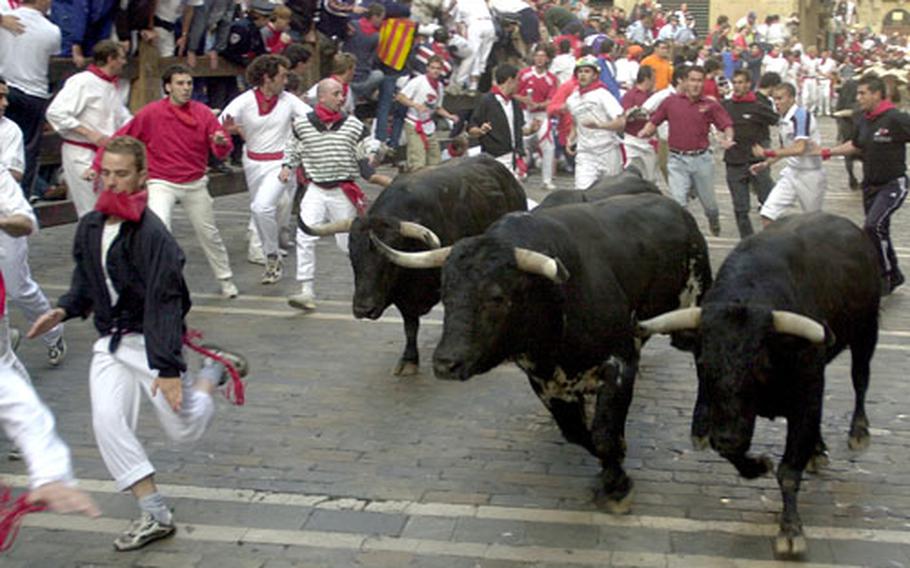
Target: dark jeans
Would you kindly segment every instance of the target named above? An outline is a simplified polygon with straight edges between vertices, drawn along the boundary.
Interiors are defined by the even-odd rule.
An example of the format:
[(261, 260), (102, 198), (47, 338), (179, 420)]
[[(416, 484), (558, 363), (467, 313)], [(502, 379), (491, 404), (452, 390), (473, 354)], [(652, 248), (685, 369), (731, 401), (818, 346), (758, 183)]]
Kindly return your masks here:
[(20, 184), (26, 198), (32, 195), (38, 169), (38, 159), (46, 109), (50, 100), (29, 95), (9, 85), (8, 101), (9, 106), (4, 114), (22, 129), (25, 154), (25, 170)]
[(749, 217), (750, 207), (750, 188), (754, 188), (759, 204), (763, 203), (775, 184), (770, 175), (770, 171), (767, 167), (756, 175), (751, 174), (749, 170), (750, 164), (726, 164), (726, 175), (727, 183), (732, 199), (737, 226), (741, 239), (754, 233)]
[(863, 191), (863, 205), (866, 216), (863, 228), (873, 243), (878, 253), (883, 277), (893, 280), (898, 277), (901, 273), (898, 267), (898, 260), (890, 236), (890, 219), (893, 213), (901, 206), (908, 194), (907, 176), (903, 176), (882, 185), (874, 186), (864, 184)]
[(536, 11), (531, 8), (527, 8), (518, 12), (520, 27), (520, 33), (523, 41), (529, 49), (534, 45), (540, 41), (540, 33), (539, 29), (540, 25), (539, 18)]
[(375, 138), (381, 142), (385, 142), (391, 146), (397, 146), (398, 139), (390, 137), (389, 128), (389, 116), (396, 92), (396, 83), (401, 73), (390, 70), (383, 70), (385, 75), (379, 87), (379, 97), (377, 102)]

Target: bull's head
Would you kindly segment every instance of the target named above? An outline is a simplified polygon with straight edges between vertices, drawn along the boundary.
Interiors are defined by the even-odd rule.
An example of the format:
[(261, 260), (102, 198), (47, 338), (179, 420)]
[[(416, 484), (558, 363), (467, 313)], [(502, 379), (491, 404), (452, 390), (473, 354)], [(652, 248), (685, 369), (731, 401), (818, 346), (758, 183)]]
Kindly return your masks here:
[(350, 224), (349, 254), (355, 278), (355, 291), (353, 301), (353, 312), (355, 317), (377, 319), (393, 300), (391, 292), (399, 276), (400, 269), (379, 253), (372, 239), (377, 238), (405, 250), (415, 251), (440, 248), (440, 240), (433, 231), (417, 223), (390, 218), (367, 216), (355, 219)]
[(493, 368), (512, 354), (518, 352), (539, 334), (557, 333), (562, 320), (552, 313), (561, 309), (561, 302), (553, 300), (553, 285), (565, 282), (570, 275), (559, 260), (534, 251), (512, 247), (486, 235), (461, 240), (451, 248), (415, 254), (399, 253), (399, 261), (444, 263), (442, 274), (442, 298), (445, 308), (443, 335), (434, 355), (434, 370), (437, 378), (464, 380)]
[(750, 446), (763, 389), (772, 380), (775, 360), (782, 353), (794, 354), (826, 344), (826, 328), (811, 318), (791, 312), (772, 310), (737, 303), (713, 304), (700, 308), (689, 308), (667, 313), (639, 324), (639, 334), (696, 332), (695, 355), (701, 393), (707, 406), (708, 432), (711, 446), (739, 468)]

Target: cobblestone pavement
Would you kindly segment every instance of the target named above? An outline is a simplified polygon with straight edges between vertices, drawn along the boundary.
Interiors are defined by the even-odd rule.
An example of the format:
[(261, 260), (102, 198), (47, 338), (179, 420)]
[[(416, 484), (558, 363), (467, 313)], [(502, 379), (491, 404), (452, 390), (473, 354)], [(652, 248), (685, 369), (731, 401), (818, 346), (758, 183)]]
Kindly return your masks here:
[[(62, 368), (48, 368), (40, 343), (25, 342), (19, 350), (39, 391), (57, 415), (59, 430), (72, 448), (77, 475), (102, 505), (105, 517), (97, 521), (51, 515), (30, 515), (13, 550), (0, 560), (2, 567), (118, 566), (217, 567), (354, 566), (484, 568), (579, 566), (773, 567), (771, 544), (781, 500), (773, 478), (745, 481), (717, 454), (690, 450), (688, 428), (696, 381), (691, 357), (658, 338), (647, 344), (629, 420), (627, 468), (636, 485), (632, 515), (616, 517), (598, 511), (592, 501), (599, 466), (583, 449), (565, 443), (521, 373), (511, 364), (462, 384), (434, 380), (428, 363), (441, 330), (441, 307), (424, 318), (419, 342), (424, 363), (417, 377), (395, 378), (390, 372), (404, 346), (401, 321), (393, 311), (377, 322), (355, 321), (351, 315), (352, 274), (347, 260), (328, 238), (318, 244), (317, 312), (305, 316), (286, 306), (284, 296), (296, 289), (292, 259), (281, 284), (260, 286), (261, 268), (245, 262), (247, 196), (242, 194), (217, 199), (215, 208), (242, 294), (236, 301), (222, 300), (184, 215), (177, 215), (174, 228), (190, 259), (185, 273), (195, 294), (189, 326), (205, 330), (208, 340), (244, 351), (252, 363), (246, 406), (237, 409), (222, 401), (212, 430), (191, 449), (167, 444), (147, 405), (138, 427), (181, 527), (176, 537), (133, 553), (114, 553), (110, 542), (136, 513), (133, 500), (113, 489), (92, 439), (87, 384), (90, 345), (96, 334), (89, 321), (67, 323), (68, 358)], [(884, 301), (881, 334), (868, 401), (874, 443), (864, 454), (852, 454), (845, 443), (853, 397), (847, 355), (829, 365), (823, 430), (831, 449), (831, 466), (806, 480), (799, 498), (809, 541), (808, 565), (910, 567), (910, 391), (906, 386), (910, 341), (910, 294), (902, 289)], [(32, 271), (51, 297), (59, 296), (68, 282), (73, 225), (48, 229), (32, 239)], [(830, 187), (825, 209), (861, 221), (860, 195), (848, 190), (841, 161), (827, 163)], [(716, 176), (723, 226), (722, 237), (708, 239), (715, 269), (738, 239), (721, 166)], [(779, 457), (783, 448), (785, 423), (760, 420), (754, 449)], [(910, 231), (906, 206), (893, 222), (901, 260), (910, 267)], [(0, 478), (19, 487), (25, 483), (23, 464), (1, 461)], [(533, 198), (543, 197), (536, 175), (527, 185)], [(833, 122), (821, 120), (825, 139), (833, 138)], [(694, 207), (696, 219), (705, 228), (704, 214)], [(12, 309), (13, 322), (23, 327), (21, 315)], [(572, 178), (564, 176), (558, 185), (570, 188)]]

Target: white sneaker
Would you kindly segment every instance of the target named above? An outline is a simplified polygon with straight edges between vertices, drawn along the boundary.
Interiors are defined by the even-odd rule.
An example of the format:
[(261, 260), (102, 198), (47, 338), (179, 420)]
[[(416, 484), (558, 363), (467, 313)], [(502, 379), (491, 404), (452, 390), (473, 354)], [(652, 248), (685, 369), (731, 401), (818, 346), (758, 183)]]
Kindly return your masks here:
[(266, 268), (261, 280), (261, 284), (273, 284), (279, 282), (283, 274), (283, 266), (280, 257), (267, 258)]
[(266, 256), (261, 249), (255, 249), (251, 247), (248, 250), (248, 254), (247, 259), (249, 263), (260, 265), (265, 265), (267, 260)]
[(545, 182), (542, 184), (542, 188), (547, 191), (554, 191), (558, 188), (551, 182)]
[(289, 296), (288, 301), (289, 305), (294, 308), (306, 311), (311, 311), (316, 309), (315, 297), (312, 282), (306, 282), (302, 285), (302, 289), (301, 293)]
[(155, 519), (147, 512), (143, 512), (140, 518), (132, 522), (129, 528), (114, 541), (114, 548), (118, 551), (125, 551), (138, 549), (154, 541), (171, 536), (175, 533), (176, 529), (175, 524), (165, 524), (160, 522)]
[(60, 365), (64, 361), (67, 351), (67, 346), (62, 336), (61, 336), (55, 344), (48, 348), (48, 362), (50, 365), (55, 367)]
[(239, 294), (239, 291), (236, 286), (231, 279), (220, 280), (221, 294), (223, 298), (230, 299), (236, 298)]

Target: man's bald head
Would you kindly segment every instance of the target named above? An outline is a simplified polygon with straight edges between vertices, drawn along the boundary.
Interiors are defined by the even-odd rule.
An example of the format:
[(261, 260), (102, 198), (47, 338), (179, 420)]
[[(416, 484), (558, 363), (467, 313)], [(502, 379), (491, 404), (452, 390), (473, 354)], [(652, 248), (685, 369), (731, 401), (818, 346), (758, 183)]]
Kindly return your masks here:
[(320, 104), (334, 111), (339, 111), (344, 101), (343, 86), (339, 81), (331, 78), (327, 78), (320, 81), (317, 86), (317, 99)]

